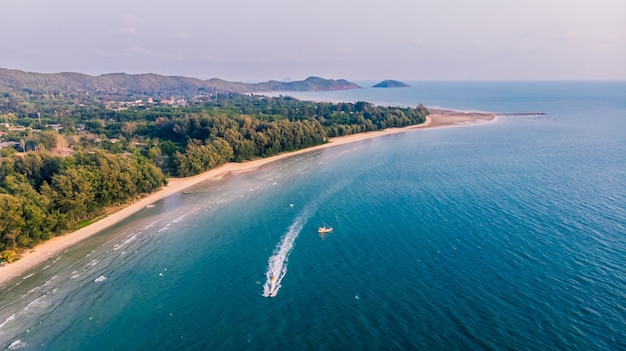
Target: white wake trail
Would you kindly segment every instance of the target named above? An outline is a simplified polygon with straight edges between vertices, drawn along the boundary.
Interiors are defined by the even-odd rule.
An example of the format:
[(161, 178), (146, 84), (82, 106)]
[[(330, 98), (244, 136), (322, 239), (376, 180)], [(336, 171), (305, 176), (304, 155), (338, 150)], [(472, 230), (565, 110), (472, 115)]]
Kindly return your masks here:
[(308, 220), (303, 216), (296, 219), (294, 223), (290, 227), (288, 231), (278, 244), (273, 254), (268, 261), (268, 268), (266, 272), (266, 281), (263, 288), (264, 289), (263, 296), (266, 297), (275, 297), (281, 287), (281, 283), (287, 272), (287, 259), (294, 245), (295, 240)]

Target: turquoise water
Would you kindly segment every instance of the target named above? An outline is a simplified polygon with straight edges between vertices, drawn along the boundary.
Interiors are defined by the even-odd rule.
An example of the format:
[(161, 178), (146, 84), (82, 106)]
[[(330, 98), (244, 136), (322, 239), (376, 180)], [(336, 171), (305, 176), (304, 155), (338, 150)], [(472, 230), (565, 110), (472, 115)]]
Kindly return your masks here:
[[(255, 172), (194, 186), (189, 195), (178, 194), (159, 202), (113, 228), (66, 251), (0, 288), (0, 349), (41, 350), (125, 350), (184, 349), (189, 350), (284, 349), (563, 350), (626, 350), (626, 163), (626, 82), (412, 82), (409, 89), (365, 89), (300, 95), (318, 100), (369, 101), (394, 105), (424, 105), (501, 112), (548, 112), (549, 116), (501, 116), (495, 123), (409, 132), (316, 151), (275, 162)], [(274, 298), (263, 297), (269, 269), (278, 272)], [(335, 229), (321, 238), (316, 230), (325, 223)]]

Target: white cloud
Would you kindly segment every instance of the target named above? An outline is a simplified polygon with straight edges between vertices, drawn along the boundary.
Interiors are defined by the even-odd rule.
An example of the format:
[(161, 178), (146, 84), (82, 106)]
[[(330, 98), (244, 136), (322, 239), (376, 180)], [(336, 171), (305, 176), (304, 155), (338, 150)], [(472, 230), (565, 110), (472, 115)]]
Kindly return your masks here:
[(168, 58), (171, 59), (182, 60), (183, 58), (181, 55), (173, 53), (167, 52), (156, 52), (141, 46), (134, 46), (125, 49), (119, 50), (112, 50), (96, 49), (95, 51), (98, 56), (107, 57), (124, 57), (128, 58), (137, 57)]
[(46, 56), (60, 56), (69, 55), (70, 53), (69, 51), (63, 50), (48, 50), (36, 48), (35, 49), (31, 49), (27, 51), (29, 55)]
[(128, 28), (124, 28), (118, 32), (132, 35), (136, 35), (137, 33), (137, 29), (134, 27), (126, 27)]
[(177, 32), (173, 37), (177, 39), (184, 40), (185, 40), (189, 39), (189, 35), (187, 33), (181, 32)]
[(134, 14), (130, 13), (123, 13), (121, 16), (124, 22), (131, 25), (142, 25), (144, 22), (141, 18)]
[(123, 28), (111, 31), (114, 33), (125, 34), (129, 35), (134, 36), (138, 34), (138, 27), (143, 26), (144, 22), (141, 18), (131, 13), (124, 13), (120, 16), (123, 23)]
[(351, 48), (341, 47), (343, 48), (335, 48), (334, 53), (338, 56), (350, 56), (354, 53), (353, 52)]

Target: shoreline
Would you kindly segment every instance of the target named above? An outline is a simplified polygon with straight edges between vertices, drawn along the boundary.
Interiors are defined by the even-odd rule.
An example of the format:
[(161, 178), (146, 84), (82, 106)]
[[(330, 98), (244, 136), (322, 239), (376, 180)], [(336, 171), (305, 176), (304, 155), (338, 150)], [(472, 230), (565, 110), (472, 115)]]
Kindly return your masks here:
[(440, 109), (429, 109), (431, 113), (423, 124), (400, 128), (389, 128), (384, 130), (354, 134), (330, 139), (328, 143), (308, 148), (241, 163), (229, 163), (197, 175), (185, 178), (168, 178), (168, 185), (155, 192), (144, 197), (76, 231), (52, 238), (27, 251), (16, 262), (0, 267), (0, 286), (34, 268), (48, 259), (79, 242), (96, 234), (114, 225), (120, 221), (134, 214), (149, 205), (205, 181), (219, 179), (231, 173), (241, 173), (252, 172), (265, 165), (291, 156), (377, 137), (423, 129), (475, 125), (495, 120), (497, 115), (489, 113), (467, 112), (469, 113)]

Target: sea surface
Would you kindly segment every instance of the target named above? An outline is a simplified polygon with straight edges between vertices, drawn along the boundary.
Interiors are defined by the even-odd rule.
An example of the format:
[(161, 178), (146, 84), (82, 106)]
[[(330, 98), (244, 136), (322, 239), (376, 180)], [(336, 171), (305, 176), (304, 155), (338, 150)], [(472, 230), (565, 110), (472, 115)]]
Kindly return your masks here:
[[(56, 256), (0, 288), (0, 350), (529, 350), (626, 350), (626, 82), (409, 82), (413, 87), (402, 89), (365, 88), (351, 91), (292, 94), (302, 98), (337, 101), (371, 101), (379, 104), (440, 107), (501, 113), (495, 122), (395, 134), (298, 155), (267, 165), (259, 170), (197, 185), (189, 194), (177, 194), (154, 204), (115, 226)], [(335, 229), (321, 237), (316, 230), (325, 224)], [(503, 115), (544, 111), (547, 115)], [(369, 87), (375, 82), (358, 82)]]

